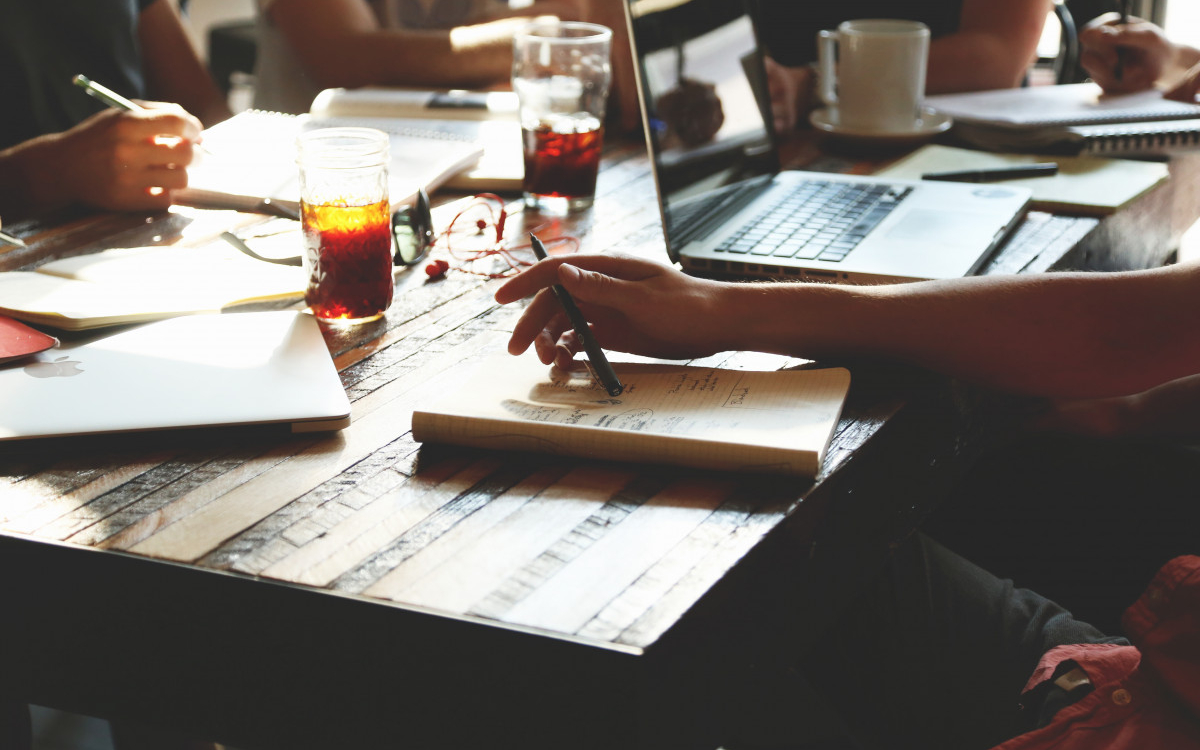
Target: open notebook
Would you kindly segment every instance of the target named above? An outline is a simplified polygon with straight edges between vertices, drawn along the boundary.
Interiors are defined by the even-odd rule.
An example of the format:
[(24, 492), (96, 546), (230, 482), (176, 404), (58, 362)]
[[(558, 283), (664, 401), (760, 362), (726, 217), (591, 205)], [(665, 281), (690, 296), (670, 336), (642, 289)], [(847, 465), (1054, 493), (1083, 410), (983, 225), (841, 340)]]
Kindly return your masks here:
[(344, 118), (299, 116), (249, 109), (205, 131), (203, 135), (203, 149), (189, 168), (189, 187), (175, 193), (176, 202), (197, 207), (260, 211), (262, 199), (271, 197), (294, 212), (299, 196), (299, 176), (296, 161), (296, 139), (301, 132), (324, 127), (372, 127), (390, 134), (389, 197), (393, 206), (411, 202), (420, 187), (430, 192), (444, 184), (454, 175), (475, 165), (484, 151), (473, 139), (454, 134), (407, 126), (389, 118)]
[[(218, 241), (196, 247), (163, 246), (115, 249), (62, 259), (40, 266), (33, 272), (12, 271), (0, 274), (0, 313), (28, 322), (66, 330), (81, 330), (202, 313), (216, 312), (240, 304), (301, 297), (308, 281), (301, 267), (271, 264), (249, 258), (224, 242)], [(255, 239), (255, 246), (268, 255), (280, 256), (293, 254), (300, 243), (295, 222), (276, 220), (292, 226), (292, 232), (273, 238)], [(278, 247), (267, 240), (276, 239)]]
[(680, 365), (613, 363), (625, 389), (618, 397), (611, 397), (586, 371), (568, 372), (545, 366), (532, 353), (519, 357), (499, 353), (486, 360), (463, 387), (451, 390), (440, 402), (413, 411), (413, 439), (503, 450), (526, 450), (609, 460), (668, 463), (699, 468), (813, 476), (817, 473), (847, 395), (850, 376), (846, 369), (751, 371)]

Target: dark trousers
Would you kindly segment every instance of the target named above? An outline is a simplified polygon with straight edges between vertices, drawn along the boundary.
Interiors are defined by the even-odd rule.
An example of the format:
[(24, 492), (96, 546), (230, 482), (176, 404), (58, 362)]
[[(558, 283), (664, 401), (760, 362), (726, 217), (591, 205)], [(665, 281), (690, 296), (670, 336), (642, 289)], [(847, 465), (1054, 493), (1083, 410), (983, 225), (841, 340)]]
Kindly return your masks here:
[(1185, 444), (1156, 441), (1112, 440), (1032, 435), (986, 455), (968, 475), (950, 502), (943, 503), (922, 527), (931, 537), (997, 576), (1006, 577), (1061, 604), (1079, 618), (1113, 634), (1120, 632), (1120, 616), (1164, 563), (1181, 554), (1200, 554), (1200, 450)]
[(899, 548), (883, 574), (867, 587), (836, 628), (807, 657), (799, 670), (844, 719), (855, 742), (863, 748), (951, 748), (965, 750), (988, 748), (1035, 727), (1042, 707), (1023, 709), (1019, 703), (1021, 692), (1043, 654), (1058, 645), (1095, 642), (1124, 642), (1121, 638), (1107, 637), (1048, 599), (990, 574), (919, 533)]

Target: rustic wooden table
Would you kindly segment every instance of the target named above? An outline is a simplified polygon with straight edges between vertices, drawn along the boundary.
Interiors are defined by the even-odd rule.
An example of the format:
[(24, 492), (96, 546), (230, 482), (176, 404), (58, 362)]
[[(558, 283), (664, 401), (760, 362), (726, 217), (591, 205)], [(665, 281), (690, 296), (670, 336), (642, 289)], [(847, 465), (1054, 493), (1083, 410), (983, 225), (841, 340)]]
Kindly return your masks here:
[[(86, 713), (157, 723), (247, 747), (713, 747), (730, 733), (747, 674), (811, 643), (855, 586), (915, 524), (985, 436), (972, 397), (957, 385), (920, 372), (855, 364), (852, 394), (819, 477), (806, 481), (417, 445), (410, 437), (411, 412), (483, 354), (501, 347), (520, 309), (494, 305), (495, 282), (462, 273), (427, 282), (419, 269), (400, 281), (395, 302), (383, 321), (325, 334), (353, 407), (353, 423), (339, 434), (294, 436), (264, 427), (45, 440), (0, 447), (0, 694)], [(1065, 266), (1124, 267), (1161, 263), (1198, 207), (1175, 181), (1105, 222), (1032, 213), (985, 272), (1037, 272)], [(542, 231), (582, 237), (584, 248), (666, 257), (645, 150), (632, 143), (608, 151), (594, 209)], [(234, 218), (226, 213), (98, 216), (32, 229), (30, 247), (0, 255), (0, 271), (109, 247), (202, 241)], [(709, 360), (729, 367), (778, 368), (788, 359), (731, 352)], [(511, 233), (543, 220), (517, 216)], [(843, 166), (823, 156), (817, 166)]]

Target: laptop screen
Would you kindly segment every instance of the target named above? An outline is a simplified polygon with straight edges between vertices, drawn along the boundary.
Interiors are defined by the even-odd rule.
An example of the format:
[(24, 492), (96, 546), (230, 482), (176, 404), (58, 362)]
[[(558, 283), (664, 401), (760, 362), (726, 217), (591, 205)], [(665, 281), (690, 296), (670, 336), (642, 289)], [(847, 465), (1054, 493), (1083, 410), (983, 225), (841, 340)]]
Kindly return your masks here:
[(778, 170), (764, 70), (752, 18), (746, 3), (726, 0), (629, 0), (630, 21), (639, 78), (639, 91), (646, 113), (648, 142), (661, 201), (667, 245), (674, 260), (680, 248), (708, 226), (749, 202)]

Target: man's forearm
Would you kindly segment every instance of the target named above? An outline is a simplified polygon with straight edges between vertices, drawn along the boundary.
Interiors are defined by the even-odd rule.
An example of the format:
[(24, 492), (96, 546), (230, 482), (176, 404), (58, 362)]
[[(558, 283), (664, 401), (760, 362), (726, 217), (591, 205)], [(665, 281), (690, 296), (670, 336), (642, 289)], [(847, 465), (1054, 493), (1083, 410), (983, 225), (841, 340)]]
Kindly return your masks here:
[(1019, 86), (1031, 61), (1031, 57), (1007, 47), (1002, 39), (986, 33), (958, 33), (936, 40), (931, 44), (928, 69), (926, 91), (931, 94), (1010, 88)]
[(729, 292), (724, 308), (738, 312), (727, 324), (730, 337), (741, 339), (741, 347), (805, 357), (862, 356), (902, 361), (1005, 390), (1041, 396), (1084, 398), (1135, 393), (1173, 379), (1200, 372), (1200, 335), (1189, 300), (1200, 286), (1200, 272), (1179, 267), (1135, 274), (1058, 274), (1037, 276), (981, 277), (948, 281), (858, 288), (802, 285), (744, 285)]
[(0, 152), (0, 214), (10, 221), (28, 217), (42, 211), (65, 205), (72, 200), (67, 187), (71, 180), (60, 178), (57, 166), (55, 142), (60, 138), (56, 133), (27, 141)]

